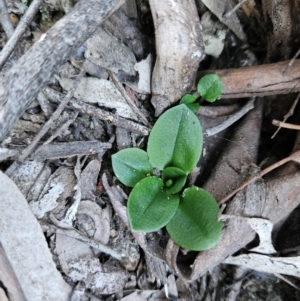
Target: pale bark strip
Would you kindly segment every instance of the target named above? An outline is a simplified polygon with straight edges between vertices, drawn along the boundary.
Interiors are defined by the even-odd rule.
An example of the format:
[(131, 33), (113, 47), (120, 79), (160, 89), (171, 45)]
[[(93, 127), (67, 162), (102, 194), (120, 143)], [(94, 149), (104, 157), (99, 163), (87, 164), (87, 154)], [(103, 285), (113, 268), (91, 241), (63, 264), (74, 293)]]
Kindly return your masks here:
[(202, 39), (202, 32), (196, 6), (194, 0), (167, 0), (163, 1), (157, 0), (149, 0), (150, 6), (155, 28), (156, 50), (157, 55), (152, 77), (152, 97), (151, 101), (156, 110), (155, 113), (158, 116), (168, 107), (179, 100), (183, 95), (191, 90), (200, 61), (204, 58), (204, 47)]
[(86, 40), (107, 17), (117, 9), (123, 2), (123, 0), (91, 0), (87, 1), (83, 0), (78, 3), (72, 11), (54, 25), (46, 34), (45, 38), (35, 43), (31, 48), (6, 75), (0, 83), (0, 140), (1, 142), (13, 124), (22, 114), (28, 105), (33, 101), (40, 91), (47, 83), (48, 80), (69, 57), (72, 52)]
[(0, 233), (0, 238), (4, 251), (25, 296), (25, 300), (44, 301), (64, 301), (69, 300), (71, 293), (71, 286), (65, 282), (61, 274), (57, 269), (54, 262), (46, 240), (39, 223), (29, 208), (27, 201), (13, 181), (0, 171)]

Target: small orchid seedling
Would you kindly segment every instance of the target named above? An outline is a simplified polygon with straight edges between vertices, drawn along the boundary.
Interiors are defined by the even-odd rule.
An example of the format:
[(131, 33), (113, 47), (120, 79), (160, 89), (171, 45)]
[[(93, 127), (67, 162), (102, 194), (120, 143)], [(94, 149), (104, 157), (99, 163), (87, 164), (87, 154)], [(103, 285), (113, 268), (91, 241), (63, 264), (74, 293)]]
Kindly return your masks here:
[[(122, 150), (112, 156), (112, 165), (116, 176), (123, 184), (133, 188), (128, 198), (127, 207), (130, 226), (133, 231), (152, 232), (166, 226), (167, 231), (174, 242), (185, 249), (197, 251), (209, 249), (217, 245), (220, 237), (222, 228), (222, 222), (218, 221), (219, 206), (214, 198), (205, 190), (195, 186), (185, 187), (188, 174), (193, 170), (200, 158), (203, 144), (203, 134), (201, 125), (197, 117), (194, 113), (195, 109), (200, 106), (197, 102), (197, 97), (192, 97), (185, 95), (182, 99), (180, 104), (168, 110), (159, 117), (154, 126), (148, 139), (147, 152), (137, 148), (130, 148)], [(217, 75), (204, 76), (199, 82), (197, 89), (202, 98), (208, 101), (215, 101), (222, 94), (222, 81)], [(161, 176), (156, 176), (158, 169)]]

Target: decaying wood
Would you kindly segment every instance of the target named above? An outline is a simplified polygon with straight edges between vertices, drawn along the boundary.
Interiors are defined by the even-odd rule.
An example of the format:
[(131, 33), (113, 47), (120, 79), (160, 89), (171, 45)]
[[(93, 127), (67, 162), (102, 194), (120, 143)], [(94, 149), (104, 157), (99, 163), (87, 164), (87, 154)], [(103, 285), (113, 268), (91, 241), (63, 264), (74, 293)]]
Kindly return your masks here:
[(45, 85), (49, 79), (69, 57), (71, 53), (85, 41), (109, 15), (117, 9), (122, 4), (123, 0), (112, 0), (108, 1), (96, 0), (80, 1), (69, 14), (60, 20), (47, 32), (45, 37), (34, 44), (31, 48), (8, 72), (0, 83), (0, 140), (1, 142), (15, 121), (20, 117), (27, 107), (34, 99)]
[(204, 49), (199, 18), (195, 4), (193, 0), (184, 1), (180, 0), (176, 1), (166, 0), (168, 1), (150, 0), (150, 6), (155, 28), (156, 50), (157, 55), (152, 77), (152, 97), (151, 101), (156, 110), (156, 115), (160, 114), (169, 106), (180, 99), (182, 95), (190, 91), (200, 62), (204, 57)]
[(199, 78), (205, 74), (210, 73), (218, 74), (222, 79), (224, 89), (221, 98), (238, 98), (258, 96), (262, 96), (282, 94), (286, 94), (300, 91), (300, 60), (296, 60), (289, 70), (283, 74), (286, 67), (289, 63), (289, 61), (285, 61), (274, 64), (269, 64), (256, 66), (237, 68), (239, 69), (217, 70), (199, 73)]

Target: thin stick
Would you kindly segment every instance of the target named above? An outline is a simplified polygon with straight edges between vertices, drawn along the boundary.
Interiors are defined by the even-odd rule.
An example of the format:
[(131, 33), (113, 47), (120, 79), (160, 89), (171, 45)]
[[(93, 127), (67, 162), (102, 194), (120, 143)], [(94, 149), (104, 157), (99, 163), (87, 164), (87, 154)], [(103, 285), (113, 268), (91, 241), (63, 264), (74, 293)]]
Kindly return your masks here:
[(3, 28), (8, 39), (10, 39), (14, 32), (14, 28), (12, 23), (9, 17), (9, 12), (8, 14), (7, 6), (5, 0), (0, 0), (0, 21)]
[(50, 128), (54, 120), (56, 120), (62, 112), (72, 97), (79, 84), (81, 80), (85, 74), (85, 70), (81, 70), (74, 83), (73, 82), (73, 86), (69, 91), (49, 120), (45, 123), (43, 127), (35, 137), (31, 144), (25, 149), (19, 159), (19, 161), (23, 162), (30, 154), (33, 150), (42, 137), (45, 135)]
[(43, 1), (44, 0), (33, 0), (33, 1), (24, 15), (21, 19), (17, 27), (11, 36), (10, 36), (8, 41), (3, 48), (0, 54), (0, 67), (1, 69), (9, 57), (19, 40), (24, 33), (27, 28), (31, 23), (39, 8)]
[(281, 128), (285, 128), (289, 129), (300, 130), (300, 126), (298, 125), (287, 123), (276, 120), (272, 120), (272, 124)]
[[(286, 122), (287, 119), (294, 114), (294, 111), (299, 101), (300, 95), (300, 94), (299, 92), (295, 100), (294, 101), (292, 106), (288, 112), (284, 117), (283, 122)], [(272, 140), (275, 137), (281, 128), (281, 126), (279, 126), (279, 127), (275, 132), (271, 138)]]
[(247, 1), (249, 0), (243, 0), (239, 3), (231, 10), (224, 15), (224, 18), (228, 18), (237, 10)]
[(229, 200), (232, 197), (238, 192), (255, 181), (261, 178), (268, 173), (284, 164), (288, 162), (299, 158), (300, 156), (300, 151), (297, 151), (288, 157), (279, 161), (276, 163), (263, 170), (256, 176), (250, 179), (245, 182), (240, 186), (234, 190), (218, 202), (220, 204), (222, 204)]
[(126, 91), (118, 79), (113, 72), (109, 71), (109, 74), (112, 80), (117, 88), (125, 99), (128, 104), (136, 115), (140, 118), (144, 125), (149, 126), (149, 123), (145, 116), (142, 113), (138, 107), (134, 104), (132, 100), (128, 95)]
[(221, 124), (217, 126), (210, 128), (206, 130), (205, 135), (209, 137), (210, 136), (214, 135), (222, 131), (230, 126), (242, 117), (252, 109), (254, 108), (254, 104), (255, 98), (254, 96), (249, 102), (238, 111), (237, 112), (233, 114)]

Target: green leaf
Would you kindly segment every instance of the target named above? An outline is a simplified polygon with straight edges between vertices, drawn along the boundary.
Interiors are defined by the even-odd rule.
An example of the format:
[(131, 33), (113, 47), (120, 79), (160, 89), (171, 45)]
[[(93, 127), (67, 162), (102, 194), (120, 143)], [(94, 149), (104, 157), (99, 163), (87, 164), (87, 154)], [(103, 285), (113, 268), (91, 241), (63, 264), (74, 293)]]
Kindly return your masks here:
[(183, 96), (180, 102), (180, 104), (185, 104), (189, 109), (195, 113), (197, 112), (200, 107), (200, 104), (198, 103), (196, 103), (196, 101), (198, 97), (192, 94), (187, 94)]
[(203, 138), (202, 129), (199, 120), (195, 115), (184, 103), (168, 110), (163, 114), (160, 117), (155, 124), (151, 132), (149, 137), (147, 151), (151, 165), (156, 168), (162, 170), (166, 167), (176, 167), (187, 173), (191, 171), (196, 165), (199, 159), (202, 150)]
[(197, 96), (196, 96), (192, 94), (185, 94), (181, 99), (180, 104), (189, 104), (193, 103), (197, 100)]
[(156, 231), (166, 225), (173, 217), (178, 207), (179, 201), (179, 195), (172, 195), (163, 190), (163, 181), (159, 178), (152, 176), (153, 177), (148, 177), (142, 180), (134, 187), (129, 196), (127, 207), (129, 220), (132, 230), (147, 232)]
[(222, 227), (222, 223), (217, 220), (219, 209), (218, 205), (214, 198), (206, 191), (194, 186), (184, 190), (178, 209), (176, 213), (170, 222), (166, 227), (168, 232), (173, 240), (180, 246), (189, 250), (200, 251), (209, 249), (213, 247), (218, 243), (221, 233)]
[(197, 90), (202, 97), (204, 99), (209, 102), (213, 102), (221, 96), (223, 89), (223, 85), (222, 80), (219, 75), (211, 74), (210, 75), (206, 75), (200, 79), (197, 86)]
[(192, 112), (196, 113), (200, 107), (200, 104), (198, 103), (193, 103), (189, 104), (186, 104), (186, 105)]
[(124, 184), (130, 187), (134, 187), (139, 181), (148, 176), (152, 174), (153, 169), (149, 161), (148, 156), (146, 152), (140, 149), (136, 148), (128, 148), (120, 151), (112, 156), (112, 166), (115, 174), (118, 179)]
[(165, 185), (166, 189), (166, 191), (172, 194), (178, 193), (184, 186), (187, 178), (187, 174), (185, 172), (178, 168), (174, 167), (166, 167), (162, 172), (162, 179)]

